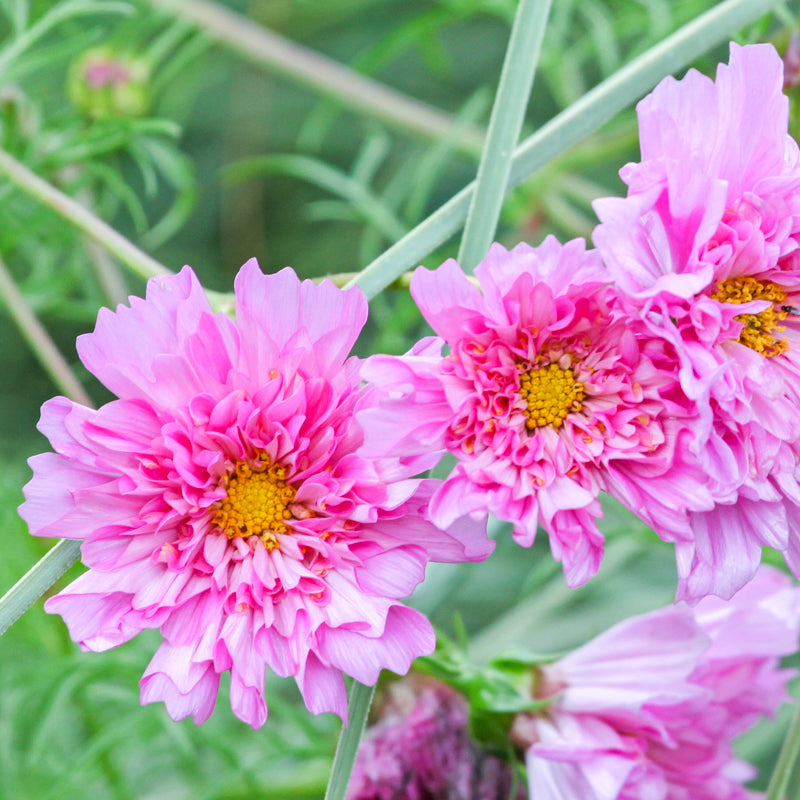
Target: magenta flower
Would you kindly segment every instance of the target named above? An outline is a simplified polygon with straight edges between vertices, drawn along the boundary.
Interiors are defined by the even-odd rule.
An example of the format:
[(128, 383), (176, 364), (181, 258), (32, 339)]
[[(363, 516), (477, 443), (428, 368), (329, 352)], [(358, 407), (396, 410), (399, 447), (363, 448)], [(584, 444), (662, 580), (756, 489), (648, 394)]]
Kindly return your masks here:
[(763, 566), (751, 583), (729, 601), (708, 596), (693, 608), (683, 603), (624, 621), (559, 661), (540, 669), (536, 695), (554, 700), (541, 715), (525, 714), (516, 718), (511, 736), (525, 747), (531, 797), (543, 800), (640, 800), (645, 797), (666, 800), (740, 800), (757, 797), (742, 786), (755, 775), (755, 769), (735, 757), (730, 740), (753, 726), (762, 715), (772, 716), (779, 705), (787, 699), (786, 684), (795, 671), (778, 669), (780, 657), (797, 651), (800, 622), (800, 590), (780, 571)]
[(664, 338), (676, 349), (682, 390), (697, 403), (699, 418), (692, 449), (706, 471), (716, 507), (691, 514), (692, 538), (678, 544), (679, 596), (699, 597), (711, 592), (728, 598), (754, 574), (763, 544), (782, 551), (795, 575), (800, 576), (800, 543), (796, 542), (800, 513), (800, 487), (797, 482), (797, 464), (800, 459), (800, 357), (800, 164), (797, 144), (788, 134), (788, 100), (782, 93), (782, 61), (771, 45), (731, 46), (730, 66), (720, 65), (715, 82), (692, 70), (680, 82), (668, 77), (638, 107), (642, 162), (628, 165), (620, 173), (629, 187), (628, 198), (598, 200), (595, 207), (602, 222), (593, 238), (615, 280), (628, 297), (629, 306), (656, 335)]
[(577, 239), (563, 246), (551, 237), (536, 249), (523, 244), (510, 251), (496, 244), (476, 270), (479, 290), (451, 259), (434, 272), (419, 268), (412, 278), (411, 291), (425, 318), (442, 338), (425, 340), (404, 357), (376, 356), (367, 361), (363, 373), (382, 395), (380, 408), (367, 412), (370, 422), (366, 445), (370, 453), (395, 453), (410, 460), (427, 456), (434, 464), (445, 450), (457, 458), (457, 465), (433, 496), (429, 513), (437, 525), (446, 527), (466, 512), (480, 518), (488, 512), (513, 523), (515, 540), (530, 547), (540, 523), (548, 533), (554, 558), (562, 561), (568, 585), (577, 586), (596, 573), (602, 556), (603, 538), (595, 522), (601, 514), (598, 494), (607, 490), (648, 522), (657, 517), (677, 541), (688, 537), (688, 508), (710, 508), (701, 470), (686, 455), (695, 410), (679, 390), (667, 343), (621, 312), (600, 259)]
[(58, 397), (43, 406), (40, 428), (57, 450), (30, 459), (34, 474), (20, 512), (35, 535), (84, 539), (81, 557), (90, 570), (45, 604), (48, 611), (61, 614), (82, 649), (100, 651), (116, 646), (145, 629), (159, 628), (164, 638), (141, 682), (142, 703), (163, 700), (174, 720), (192, 716), (198, 725), (212, 713), (221, 672), (231, 670), (231, 706), (238, 717), (257, 728), (265, 722), (264, 669), (295, 678), (309, 710), (347, 715), (343, 672), (371, 685), (384, 667), (403, 674), (417, 656), (433, 651), (435, 637), (427, 619), (399, 602), (422, 580), (427, 561), (479, 560), (492, 549), (483, 532), (466, 521), (446, 534), (421, 516), (432, 492), (432, 482), (413, 480), (398, 459), (362, 456), (361, 412), (373, 402), (359, 384), (358, 359), (345, 359), (367, 316), (363, 293), (300, 281), (290, 269), (265, 277), (251, 259), (236, 277), (236, 321), (212, 311), (195, 274), (187, 267), (177, 276), (150, 280), (146, 300), (131, 298), (131, 307), (100, 311), (95, 332), (79, 338), (78, 351), (85, 366), (119, 398), (94, 411)]
[(367, 731), (360, 745), (347, 795), (347, 800), (510, 800), (525, 800), (525, 789), (520, 786), (512, 796), (513, 772), (507, 763), (483, 751), (474, 744), (468, 733), (468, 707), (466, 701), (451, 688), (431, 680), (405, 681), (390, 684), (387, 702), (383, 704), (378, 722)]

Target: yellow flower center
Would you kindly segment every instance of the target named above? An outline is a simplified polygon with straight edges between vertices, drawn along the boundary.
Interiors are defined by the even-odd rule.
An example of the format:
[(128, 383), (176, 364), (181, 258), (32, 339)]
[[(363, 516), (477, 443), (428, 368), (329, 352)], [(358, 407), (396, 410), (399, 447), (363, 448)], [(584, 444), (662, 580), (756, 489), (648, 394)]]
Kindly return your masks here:
[(288, 506), (295, 499), (296, 489), (285, 480), (285, 468), (271, 463), (266, 456), (262, 456), (255, 466), (245, 460), (237, 462), (234, 469), (221, 481), (227, 492), (226, 497), (218, 501), (213, 507), (214, 513), (212, 523), (226, 534), (228, 538), (258, 536), (269, 551), (279, 546), (276, 534), (284, 534), (290, 531), (285, 521), (294, 517)]
[(738, 304), (758, 300), (765, 300), (774, 304), (765, 310), (755, 314), (747, 313), (738, 315), (734, 318), (744, 324), (738, 339), (740, 343), (767, 357), (786, 352), (788, 345), (784, 340), (776, 338), (775, 333), (784, 330), (785, 326), (778, 324), (787, 317), (787, 312), (780, 305), (786, 301), (786, 294), (780, 286), (771, 282), (762, 282), (752, 277), (738, 277), (720, 281), (717, 285), (717, 290), (711, 297), (721, 302), (734, 303)]
[(549, 364), (544, 366), (529, 369), (520, 375), (520, 393), (528, 405), (525, 411), (527, 429), (531, 430), (549, 425), (557, 429), (561, 426), (568, 413), (582, 410), (585, 397), (584, 386), (576, 380), (572, 368), (562, 368), (556, 364)]

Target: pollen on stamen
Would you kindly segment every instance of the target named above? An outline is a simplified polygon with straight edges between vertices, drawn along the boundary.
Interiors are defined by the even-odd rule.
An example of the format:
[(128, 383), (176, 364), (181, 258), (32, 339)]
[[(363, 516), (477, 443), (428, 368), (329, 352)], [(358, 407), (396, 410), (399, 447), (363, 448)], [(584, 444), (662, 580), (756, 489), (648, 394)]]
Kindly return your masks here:
[(525, 370), (520, 375), (520, 394), (527, 404), (525, 411), (527, 429), (532, 430), (550, 425), (557, 430), (561, 426), (569, 413), (582, 410), (586, 395), (583, 384), (577, 381), (571, 368), (563, 368), (556, 364), (553, 363)]
[(757, 314), (747, 313), (738, 315), (734, 318), (744, 325), (738, 339), (740, 343), (767, 357), (771, 357), (787, 351), (788, 346), (785, 340), (777, 338), (774, 334), (786, 328), (779, 323), (787, 318), (786, 294), (780, 285), (770, 282), (763, 282), (751, 277), (745, 276), (726, 279), (717, 283), (717, 291), (711, 295), (712, 299), (722, 302), (738, 304), (759, 300), (769, 301), (773, 304)]
[(226, 489), (227, 495), (212, 506), (213, 513), (212, 524), (227, 535), (229, 539), (257, 536), (269, 551), (279, 547), (277, 535), (289, 533), (290, 529), (286, 522), (294, 517), (289, 507), (293, 503), (296, 493), (296, 488), (287, 482), (285, 469), (281, 466), (270, 462), (269, 458), (262, 456), (253, 461), (239, 461), (222, 480), (222, 486)]

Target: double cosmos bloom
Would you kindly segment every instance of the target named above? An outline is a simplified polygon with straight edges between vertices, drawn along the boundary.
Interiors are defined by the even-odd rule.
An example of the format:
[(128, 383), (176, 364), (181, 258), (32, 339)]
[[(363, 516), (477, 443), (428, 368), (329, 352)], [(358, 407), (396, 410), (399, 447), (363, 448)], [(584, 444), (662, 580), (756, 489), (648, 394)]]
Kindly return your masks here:
[(342, 291), (327, 283), (300, 282), (290, 269), (268, 277), (250, 260), (236, 278), (236, 321), (212, 311), (195, 274), (187, 267), (177, 276), (150, 280), (146, 300), (132, 298), (131, 307), (100, 311), (95, 331), (80, 338), (77, 349), (85, 366), (119, 398), (94, 411), (59, 397), (44, 405), (40, 427), (56, 450), (31, 459), (34, 474), (20, 512), (36, 535), (84, 539), (81, 557), (90, 570), (45, 604), (48, 611), (60, 613), (83, 649), (100, 651), (123, 643), (144, 629), (159, 628), (164, 638), (141, 682), (142, 702), (163, 700), (174, 719), (191, 715), (198, 724), (212, 713), (221, 672), (231, 672), (231, 704), (236, 715), (256, 728), (265, 722), (264, 669), (295, 678), (310, 711), (347, 715), (344, 673), (372, 685), (384, 667), (404, 674), (417, 656), (432, 652), (436, 637), (426, 617), (400, 603), (423, 578), (427, 561), (482, 560), (493, 548), (480, 525), (463, 519), (444, 532), (423, 516), (435, 488), (397, 458), (363, 456), (361, 414), (372, 405), (371, 392), (361, 386), (358, 359), (346, 357), (365, 321), (368, 309), (361, 290)]
[(712, 593), (728, 597), (753, 576), (763, 544), (781, 551), (794, 574), (800, 577), (800, 492), (797, 479), (800, 456), (800, 155), (797, 144), (788, 134), (788, 100), (782, 93), (782, 62), (771, 45), (731, 46), (730, 65), (719, 66), (716, 83), (693, 70), (680, 82), (668, 77), (638, 107), (642, 162), (625, 166), (621, 174), (629, 188), (628, 197), (597, 200), (595, 207), (601, 221), (593, 237), (626, 306), (655, 335), (675, 349), (675, 368), (683, 391), (696, 405), (697, 417), (691, 449), (703, 469), (715, 502), (712, 508), (690, 510), (691, 536), (676, 544), (681, 593), (694, 598)]
[(764, 565), (749, 584), (730, 601), (708, 596), (692, 608), (683, 602), (624, 621), (558, 661), (540, 668), (533, 684), (534, 697), (552, 701), (540, 714), (522, 714), (513, 721), (512, 736), (526, 751), (530, 797), (539, 800), (753, 800), (760, 796), (742, 787), (757, 771), (735, 755), (730, 741), (753, 726), (763, 715), (772, 716), (786, 697), (786, 685), (797, 671), (780, 669), (780, 657), (796, 652), (800, 625), (800, 589), (779, 571)]
[(711, 501), (702, 486), (702, 473), (681, 455), (689, 446), (692, 405), (680, 392), (674, 371), (669, 369), (669, 344), (649, 334), (644, 324), (624, 312), (596, 252), (587, 252), (583, 241), (575, 240), (562, 246), (552, 236), (536, 249), (522, 244), (510, 252), (496, 244), (475, 272), (480, 291), (452, 260), (433, 272), (420, 268), (412, 278), (411, 291), (422, 312), (439, 337), (422, 342), (406, 357), (373, 356), (363, 371), (379, 392), (381, 405), (370, 412), (369, 452), (411, 455), (450, 452), (459, 463), (433, 496), (430, 512), (435, 523), (447, 526), (466, 512), (483, 517), (488, 512), (513, 523), (516, 541), (530, 547), (540, 524), (548, 532), (554, 557), (562, 561), (568, 585), (579, 585), (594, 575), (602, 559), (603, 538), (595, 522), (601, 514), (599, 492), (608, 491), (649, 518), (662, 519), (665, 527), (682, 525), (686, 498), (694, 498), (699, 508)]

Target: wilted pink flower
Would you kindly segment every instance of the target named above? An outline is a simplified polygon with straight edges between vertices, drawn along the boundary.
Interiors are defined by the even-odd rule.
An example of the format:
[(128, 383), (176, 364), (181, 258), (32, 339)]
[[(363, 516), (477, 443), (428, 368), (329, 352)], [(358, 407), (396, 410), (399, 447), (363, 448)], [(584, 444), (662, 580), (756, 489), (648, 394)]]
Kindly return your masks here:
[(379, 721), (367, 731), (361, 742), (347, 794), (348, 800), (507, 800), (511, 797), (524, 800), (526, 794), (523, 785), (512, 796), (513, 776), (510, 765), (476, 747), (468, 733), (468, 707), (466, 701), (451, 688), (431, 680), (406, 681), (391, 684), (388, 691), (389, 698), (382, 708)]
[(310, 711), (346, 715), (347, 702), (342, 672), (371, 685), (383, 668), (405, 673), (413, 659), (434, 649), (434, 633), (425, 617), (400, 603), (422, 579), (427, 561), (484, 558), (491, 546), (482, 531), (465, 523), (449, 534), (435, 528), (421, 516), (432, 492), (431, 482), (412, 480), (397, 459), (363, 457), (360, 412), (371, 405), (370, 395), (360, 388), (358, 359), (345, 359), (367, 316), (363, 293), (300, 281), (290, 269), (265, 277), (251, 259), (236, 277), (236, 321), (212, 311), (195, 274), (187, 267), (177, 276), (150, 280), (146, 300), (131, 298), (131, 307), (100, 311), (95, 331), (78, 339), (82, 363), (119, 398), (94, 411), (59, 397), (44, 405), (40, 427), (57, 451), (32, 458), (33, 474), (21, 512), (35, 535), (84, 539), (82, 557), (89, 570), (46, 604), (46, 610), (61, 614), (83, 649), (99, 651), (116, 646), (147, 628), (159, 628), (164, 638), (141, 682), (142, 702), (163, 700), (172, 718), (208, 719), (215, 703), (220, 674), (230, 669), (233, 713), (257, 728), (267, 717), (263, 686), (266, 666), (281, 676), (294, 676)]
[(781, 550), (795, 575), (800, 575), (800, 545), (789, 532), (800, 524), (800, 489), (797, 480), (800, 457), (800, 357), (800, 165), (797, 143), (788, 135), (788, 100), (782, 93), (782, 61), (770, 45), (731, 46), (730, 66), (720, 65), (715, 82), (692, 70), (681, 82), (667, 77), (638, 107), (642, 162), (628, 165), (620, 173), (629, 187), (628, 197), (600, 199), (594, 206), (602, 222), (593, 237), (616, 282), (652, 333), (669, 341), (678, 356), (682, 389), (698, 406), (699, 422), (692, 448), (707, 473), (716, 508), (692, 515), (693, 538), (677, 545), (681, 596), (698, 597), (710, 592), (728, 597), (752, 576), (759, 562), (762, 544)]
[(432, 272), (420, 267), (414, 274), (410, 289), (426, 320), (442, 338), (425, 340), (404, 357), (376, 356), (367, 361), (363, 373), (382, 395), (381, 407), (370, 412), (366, 446), (370, 452), (391, 452), (410, 459), (427, 456), (434, 462), (447, 450), (459, 462), (432, 498), (430, 513), (437, 525), (447, 526), (466, 512), (480, 517), (488, 512), (513, 523), (515, 540), (530, 547), (540, 523), (548, 533), (554, 558), (563, 562), (567, 583), (575, 587), (594, 575), (602, 558), (603, 538), (595, 523), (601, 512), (598, 494), (606, 489), (647, 521), (657, 517), (677, 540), (687, 536), (687, 508), (711, 507), (701, 471), (685, 458), (694, 410), (677, 386), (673, 359), (664, 340), (649, 335), (645, 327), (619, 311), (615, 291), (597, 256), (578, 239), (562, 246), (551, 236), (535, 249), (522, 243), (510, 252), (495, 243), (475, 273), (480, 290), (451, 259)]
[(536, 695), (553, 701), (540, 715), (526, 714), (516, 718), (511, 735), (525, 747), (531, 797), (541, 800), (741, 800), (756, 796), (742, 786), (756, 774), (754, 768), (736, 758), (730, 740), (754, 725), (762, 715), (771, 716), (786, 697), (786, 683), (795, 671), (779, 669), (779, 658), (797, 651), (800, 622), (800, 591), (781, 571), (762, 566), (750, 584), (728, 601), (708, 596), (693, 608), (683, 603), (627, 620), (557, 662), (540, 668)]

